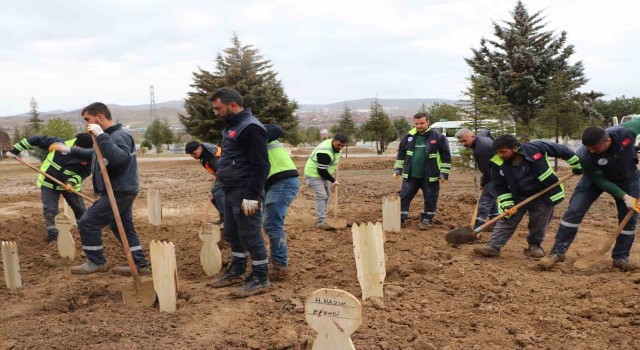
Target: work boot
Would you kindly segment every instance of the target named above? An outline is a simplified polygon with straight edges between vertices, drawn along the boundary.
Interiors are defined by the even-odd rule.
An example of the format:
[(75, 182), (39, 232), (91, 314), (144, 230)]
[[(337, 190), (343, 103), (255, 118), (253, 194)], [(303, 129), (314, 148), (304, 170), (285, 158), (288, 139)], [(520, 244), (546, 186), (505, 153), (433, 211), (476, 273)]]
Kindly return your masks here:
[(427, 230), (431, 228), (432, 227), (432, 223), (431, 220), (427, 219), (423, 219), (418, 225), (418, 229), (423, 230)]
[(639, 267), (638, 265), (632, 262), (627, 258), (623, 258), (625, 259), (613, 259), (612, 264), (613, 267), (618, 269), (623, 272), (634, 271), (640, 268)]
[(316, 227), (320, 229), (328, 231), (332, 231), (336, 229), (328, 224), (329, 223), (323, 222), (319, 222)]
[(89, 260), (86, 260), (82, 265), (76, 266), (70, 268), (70, 272), (73, 274), (90, 274), (98, 272), (104, 272), (108, 270), (106, 263), (98, 265)]
[(232, 294), (233, 296), (238, 297), (246, 297), (254, 295), (261, 294), (266, 292), (270, 290), (271, 285), (268, 276), (268, 271), (253, 271), (245, 280), (244, 285), (236, 289)]
[(402, 219), (401, 222), (401, 228), (405, 228), (407, 224), (406, 221), (406, 219)]
[[(112, 272), (119, 275), (127, 276), (131, 276), (131, 268), (128, 266), (117, 266), (112, 269)], [(138, 275), (143, 276), (149, 276), (152, 274), (150, 266), (137, 266), (136, 268)]]
[(230, 286), (238, 283), (242, 281), (242, 277), (246, 271), (246, 267), (235, 266), (233, 263), (228, 265), (227, 270), (226, 268), (225, 273), (217, 277), (211, 282), (206, 285), (215, 288), (220, 288)]
[(486, 257), (494, 257), (499, 255), (500, 251), (497, 249), (490, 246), (484, 246), (482, 247), (477, 247), (473, 250), (475, 254), (480, 255)]
[(565, 255), (560, 253), (551, 253), (550, 255), (539, 260), (537, 264), (537, 267), (542, 270), (548, 270), (552, 268), (556, 263), (565, 261)]
[(287, 279), (288, 275), (286, 266), (284, 266), (272, 263), (269, 267), (269, 278), (273, 280), (283, 280)]
[(524, 250), (525, 255), (528, 256), (536, 258), (541, 258), (545, 256), (544, 250), (538, 245), (533, 244), (529, 244), (528, 248)]

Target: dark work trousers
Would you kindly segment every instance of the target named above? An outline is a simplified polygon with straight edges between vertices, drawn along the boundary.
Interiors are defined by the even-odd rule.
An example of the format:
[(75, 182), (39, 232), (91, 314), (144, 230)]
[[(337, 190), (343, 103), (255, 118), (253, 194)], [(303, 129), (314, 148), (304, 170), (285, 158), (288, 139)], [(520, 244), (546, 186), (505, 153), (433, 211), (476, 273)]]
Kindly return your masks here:
[[(583, 176), (576, 187), (571, 198), (568, 209), (564, 214), (560, 222), (554, 245), (551, 252), (557, 254), (564, 254), (568, 249), (570, 245), (576, 237), (579, 225), (592, 204), (602, 193), (601, 189), (591, 183), (587, 177)], [(623, 229), (617, 239), (611, 255), (613, 259), (628, 259), (634, 241), (638, 214), (635, 214)], [(639, 194), (639, 182), (640, 178), (639, 173), (636, 173), (634, 179), (624, 184), (617, 184), (621, 189), (634, 198), (638, 198)], [(622, 199), (615, 199), (617, 209), (618, 223), (625, 217), (629, 210)]]
[(212, 197), (211, 201), (215, 208), (218, 210), (220, 218), (220, 222), (223, 223), (224, 221), (224, 189), (216, 183), (212, 188), (210, 191)]
[(74, 213), (76, 220), (79, 220), (83, 215), (86, 209), (82, 198), (76, 194), (65, 191), (61, 191), (45, 188), (41, 188), (41, 200), (43, 205), (44, 219), (44, 223), (47, 230), (47, 238), (49, 242), (57, 241), (58, 231), (55, 226), (55, 217), (59, 212), (59, 198), (61, 194)]
[(421, 216), (421, 220), (427, 220), (431, 221), (435, 215), (439, 193), (439, 182), (429, 182), (422, 178), (412, 178), (403, 179), (403, 180), (400, 192), (399, 193), (401, 200), (401, 220), (406, 220), (409, 212), (411, 202), (417, 193), (419, 189), (421, 189), (424, 197), (424, 210)]
[[(554, 208), (553, 206), (544, 202), (542, 198), (538, 198), (518, 209), (515, 214), (507, 219), (502, 219), (497, 222), (487, 246), (489, 246), (499, 250), (505, 245), (512, 236), (527, 211), (529, 215), (527, 242), (531, 245), (540, 246), (543, 241), (550, 221), (553, 216)], [(518, 201), (519, 202), (525, 199), (524, 198)]]
[[(121, 242), (111, 206), (108, 197), (102, 196), (89, 208), (78, 222), (78, 226), (84, 251), (88, 259), (93, 262), (100, 265), (106, 263), (106, 259), (104, 255), (104, 251), (102, 235), (102, 229), (108, 225), (117, 239)], [(133, 223), (133, 219), (132, 206), (137, 194), (121, 194), (115, 193), (116, 202), (134, 262), (139, 267), (145, 267), (149, 265), (145, 257), (143, 249)]]
[(495, 192), (493, 183), (491, 181), (485, 185), (481, 195), (479, 199), (478, 208), (478, 213), (475, 225), (475, 227), (478, 227), (485, 223), (489, 218), (489, 220), (497, 216), (498, 214), (497, 199), (496, 201), (497, 196)]
[(251, 256), (253, 272), (268, 270), (268, 257), (265, 242), (262, 233), (262, 212), (259, 207), (254, 215), (245, 216), (241, 207), (244, 196), (244, 187), (225, 187), (224, 198), (225, 219), (224, 228), (224, 236), (231, 246), (232, 256), (232, 265), (243, 270), (246, 269), (247, 257)]

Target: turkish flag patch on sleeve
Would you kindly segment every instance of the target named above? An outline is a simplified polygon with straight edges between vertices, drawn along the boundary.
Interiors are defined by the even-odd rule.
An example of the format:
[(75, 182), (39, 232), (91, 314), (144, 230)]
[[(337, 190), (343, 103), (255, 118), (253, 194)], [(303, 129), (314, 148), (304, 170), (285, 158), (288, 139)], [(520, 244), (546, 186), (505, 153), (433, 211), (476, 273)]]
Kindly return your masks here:
[(437, 144), (437, 140), (434, 139), (429, 142), (432, 144)]
[(626, 147), (627, 146), (632, 142), (630, 138), (627, 138), (622, 141), (622, 145)]
[(541, 152), (539, 152), (535, 154), (531, 157), (535, 160), (538, 160), (543, 157), (542, 156)]
[(234, 138), (236, 136), (236, 132), (235, 130), (231, 130), (228, 134), (228, 135), (230, 138)]

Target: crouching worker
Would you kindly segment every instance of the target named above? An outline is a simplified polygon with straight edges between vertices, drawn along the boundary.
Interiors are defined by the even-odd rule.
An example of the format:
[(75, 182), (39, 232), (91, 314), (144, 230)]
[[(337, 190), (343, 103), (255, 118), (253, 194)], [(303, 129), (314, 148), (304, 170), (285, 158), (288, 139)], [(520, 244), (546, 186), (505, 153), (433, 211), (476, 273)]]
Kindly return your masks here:
[(541, 246), (549, 223), (553, 215), (554, 206), (561, 202), (565, 198), (563, 185), (559, 185), (527, 204), (519, 210), (513, 207), (519, 203), (559, 181), (548, 161), (548, 156), (561, 158), (567, 161), (575, 174), (581, 174), (582, 170), (579, 159), (572, 150), (566, 146), (550, 142), (536, 141), (520, 144), (514, 136), (508, 134), (497, 137), (493, 142), (493, 148), (496, 154), (492, 159), (492, 178), (497, 196), (499, 213), (507, 212), (503, 220), (498, 221), (487, 246), (474, 248), (474, 253), (487, 257), (499, 256), (500, 251), (512, 236), (527, 211), (529, 215), (528, 233), (527, 240), (529, 247), (525, 250), (525, 254), (532, 257), (541, 258), (545, 254)]
[(86, 133), (78, 133), (76, 137), (65, 141), (61, 138), (36, 135), (23, 139), (14, 145), (12, 150), (5, 153), (7, 157), (13, 158), (19, 155), (21, 151), (30, 150), (36, 147), (49, 151), (41, 166), (40, 170), (65, 184), (63, 187), (41, 174), (38, 179), (36, 185), (40, 189), (44, 215), (44, 223), (47, 230), (47, 240), (49, 244), (55, 244), (59, 232), (55, 226), (55, 217), (58, 213), (59, 198), (61, 194), (79, 221), (86, 209), (82, 198), (73, 192), (80, 192), (83, 180), (90, 174), (90, 162), (77, 159), (67, 153), (63, 153), (49, 148), (53, 143), (62, 143), (69, 147), (74, 146), (82, 148), (92, 148), (92, 141), (90, 135)]

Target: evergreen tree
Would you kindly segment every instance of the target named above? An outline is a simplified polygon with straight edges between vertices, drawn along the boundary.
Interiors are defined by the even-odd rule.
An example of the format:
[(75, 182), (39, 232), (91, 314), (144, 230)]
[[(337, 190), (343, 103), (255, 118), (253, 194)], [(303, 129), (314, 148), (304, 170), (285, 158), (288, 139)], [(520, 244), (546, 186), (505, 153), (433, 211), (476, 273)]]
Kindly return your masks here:
[(41, 129), (39, 134), (54, 137), (58, 137), (66, 140), (74, 138), (75, 134), (76, 134), (74, 125), (68, 120), (57, 117), (51, 119), (44, 124)]
[(429, 115), (430, 124), (441, 121), (453, 121), (461, 119), (458, 115), (459, 109), (458, 107), (447, 104), (436, 103), (430, 105), (427, 111), (427, 115)]
[(29, 115), (28, 124), (25, 137), (39, 134), (42, 127), (43, 121), (40, 117), (40, 113), (38, 110), (38, 103), (33, 96), (30, 102), (30, 108)]
[[(508, 114), (510, 110), (510, 105), (505, 96), (497, 92), (491, 85), (487, 78), (477, 75), (473, 75), (467, 79), (470, 84), (463, 93), (468, 99), (461, 102), (460, 109), (465, 110), (470, 120), (466, 125), (476, 133), (481, 129), (486, 129), (500, 134), (514, 132), (506, 127), (505, 122), (509, 119)], [(498, 120), (494, 123), (487, 122), (487, 119)]]
[(511, 114), (519, 125), (522, 140), (529, 141), (530, 124), (539, 114), (543, 107), (542, 97), (546, 91), (550, 79), (556, 74), (565, 73), (569, 81), (577, 88), (585, 84), (589, 80), (584, 77), (582, 61), (570, 65), (569, 60), (574, 52), (574, 46), (566, 44), (567, 36), (564, 30), (557, 37), (553, 31), (543, 31), (546, 25), (540, 11), (531, 16), (521, 1), (518, 1), (512, 14), (512, 21), (503, 21), (504, 27), (494, 21), (494, 34), (497, 40), (480, 40), (480, 49), (472, 49), (473, 56), (465, 60), (472, 69), (474, 73), (487, 79), (493, 89), (506, 97), (511, 106)]
[(640, 114), (640, 98), (634, 97), (628, 98), (624, 95), (608, 101), (600, 99), (596, 100), (593, 105), (594, 110), (604, 118), (604, 122), (608, 125), (612, 125), (612, 117), (621, 117), (634, 114)]
[(396, 131), (396, 133), (397, 137), (401, 137), (405, 134), (410, 130), (411, 130), (412, 126), (407, 120), (405, 117), (401, 116), (397, 117), (393, 120), (393, 125)]
[(347, 136), (348, 142), (345, 148), (345, 157), (348, 157), (348, 145), (356, 145), (356, 135), (357, 129), (353, 120), (352, 110), (347, 107), (345, 108), (341, 115), (340, 115), (338, 124), (335, 124), (331, 126), (330, 130), (332, 134), (342, 133)]
[(160, 153), (163, 144), (169, 144), (173, 142), (173, 135), (167, 121), (165, 120), (161, 121), (160, 119), (156, 118), (148, 126), (144, 136), (145, 140), (149, 141), (156, 149), (156, 154)]
[(382, 154), (389, 143), (397, 138), (396, 131), (388, 116), (384, 111), (382, 106), (376, 99), (372, 103), (370, 109), (370, 118), (361, 126), (360, 133), (361, 138), (366, 141), (374, 141), (376, 145), (376, 150), (378, 154)]
[(243, 45), (234, 33), (231, 47), (223, 50), (224, 54), (218, 54), (216, 60), (216, 72), (210, 72), (200, 68), (198, 72), (193, 73), (194, 82), (190, 86), (196, 90), (189, 93), (185, 103), (186, 115), (180, 115), (180, 121), (185, 126), (188, 133), (204, 141), (219, 143), (221, 139), (221, 134), (225, 123), (214, 115), (208, 98), (217, 88), (226, 87), (231, 87), (238, 91), (244, 98), (244, 106), (251, 109), (254, 115), (264, 124), (279, 124), (285, 131), (284, 140), (294, 144), (299, 144), (298, 119), (295, 113), (297, 102), (290, 100), (284, 92), (281, 81), (277, 79), (277, 73), (273, 71), (271, 61), (263, 59), (258, 50), (251, 45)]
[(304, 142), (313, 146), (317, 145), (321, 138), (320, 131), (321, 130), (317, 127), (309, 127), (304, 130), (305, 139), (304, 137)]

